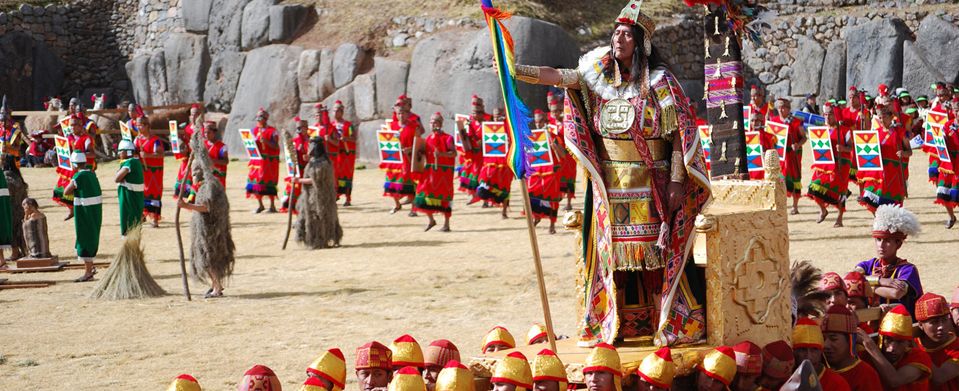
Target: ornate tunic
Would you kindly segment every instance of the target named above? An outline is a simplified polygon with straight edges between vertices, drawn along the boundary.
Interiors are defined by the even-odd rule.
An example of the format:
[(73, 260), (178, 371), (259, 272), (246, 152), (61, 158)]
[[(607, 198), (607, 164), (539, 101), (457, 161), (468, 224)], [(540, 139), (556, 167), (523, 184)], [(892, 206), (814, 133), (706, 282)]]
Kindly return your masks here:
[(435, 157), (434, 152), (447, 153), (453, 151), (455, 147), (452, 135), (445, 133), (433, 133), (426, 138), (425, 145), (426, 164), (421, 181), (417, 185), (417, 190), (413, 205), (414, 211), (421, 211), (428, 214), (438, 212), (447, 216), (451, 215), (451, 204), (453, 197), (453, 182), (455, 157)]
[(946, 149), (950, 158), (950, 162), (943, 162), (939, 168), (937, 178), (937, 195), (935, 203), (949, 207), (954, 207), (959, 206), (959, 176), (955, 167), (959, 164), (959, 138), (959, 119), (954, 118), (947, 123), (943, 129), (943, 135), (946, 145)]
[(400, 132), (399, 139), (403, 153), (403, 163), (381, 163), (380, 167), (386, 171), (386, 179), (384, 185), (384, 196), (395, 198), (399, 198), (415, 194), (415, 184), (411, 170), (411, 155), (405, 152), (412, 148), (414, 140), (419, 123), (411, 120), (401, 127), (396, 121), (391, 123), (392, 129)]
[(881, 172), (875, 171), (869, 171), (857, 172), (857, 176), (862, 188), (862, 194), (858, 202), (873, 213), (878, 206), (886, 204), (902, 205), (905, 197), (905, 184), (907, 179), (905, 175), (907, 169), (905, 160), (896, 155), (900, 150), (905, 136), (903, 128), (899, 127), (886, 128), (881, 126), (878, 130), (880, 145), (880, 150), (883, 168)]
[(337, 178), (337, 194), (342, 195), (351, 195), (357, 150), (356, 145), (356, 141), (348, 141), (347, 137), (356, 138), (356, 130), (350, 121), (346, 121), (340, 122), (333, 119), (332, 126), (340, 136), (341, 142), (340, 154), (336, 158), (334, 162), (334, 171)]
[(194, 134), (193, 124), (187, 124), (182, 132), (178, 135), (180, 152), (175, 154), (175, 158), (180, 161), (180, 166), (178, 172), (173, 191), (174, 198), (178, 198), (181, 187), (188, 193), (192, 192), (192, 175), (188, 166), (190, 154), (193, 151), (188, 151), (189, 146), (191, 145), (190, 141)]
[(791, 145), (798, 142), (803, 135), (802, 121), (797, 118), (790, 118), (786, 119), (782, 118), (777, 114), (770, 117), (770, 121), (779, 122), (788, 126), (788, 131), (787, 144), (785, 148), (785, 158), (779, 162), (784, 179), (788, 196), (796, 196), (801, 195), (802, 189), (801, 181), (802, 177), (802, 149), (795, 150)]
[[(304, 168), (308, 162), (309, 136), (305, 134), (297, 134), (292, 138), (293, 147), (296, 155), (296, 163), (301, 174)], [(283, 206), (281, 211), (286, 211), (290, 204), (290, 198), (291, 190), (293, 193), (292, 200), (292, 206), (295, 210), (297, 200), (301, 192), (301, 186), (292, 187), (292, 177), (288, 176), (284, 179), (285, 185), (282, 201)]]
[(812, 164), (813, 174), (812, 179), (808, 187), (807, 196), (822, 206), (831, 205), (840, 210), (845, 210), (845, 202), (850, 194), (848, 190), (850, 166), (851, 162), (847, 153), (840, 153), (838, 148), (842, 145), (848, 145), (851, 141), (851, 133), (841, 126), (829, 129), (834, 163), (831, 167), (818, 164)]
[[(567, 148), (585, 169), (589, 180), (583, 229), (584, 308), (580, 340), (587, 344), (599, 341), (614, 342), (618, 332), (619, 319), (616, 286), (613, 280), (613, 270), (662, 271), (662, 298), (655, 336), (658, 345), (698, 342), (705, 333), (705, 311), (688, 289), (677, 289), (686, 279), (683, 272), (692, 237), (694, 219), (709, 198), (709, 182), (687, 99), (675, 77), (667, 69), (657, 68), (649, 73), (648, 97), (641, 96), (643, 88), (633, 82), (619, 88), (602, 73), (604, 63), (610, 61), (609, 47), (594, 49), (582, 57), (577, 72), (581, 89), (566, 91), (566, 112), (571, 114), (564, 125)], [(669, 180), (672, 140), (678, 136), (687, 179), (683, 184), (684, 204), (671, 216), (666, 214), (666, 188)]]
[(480, 115), (471, 114), (466, 129), (466, 135), (469, 141), (472, 150), (466, 150), (462, 155), (461, 170), (459, 180), (460, 185), (459, 190), (475, 196), (479, 181), (479, 175), (482, 168), (484, 159), (482, 155), (482, 123), (492, 121), (492, 116), (488, 114), (484, 113)]
[[(564, 158), (559, 159), (559, 163), (557, 169), (557, 173), (559, 177), (559, 190), (566, 196), (571, 198), (575, 196), (575, 189), (577, 170), (575, 158), (567, 154)], [(548, 124), (556, 126), (557, 133), (550, 133), (558, 142), (561, 147), (565, 148), (565, 140), (563, 136), (563, 126), (562, 119), (554, 118), (550, 112), (548, 115)]]
[[(561, 163), (555, 151), (552, 151), (552, 155), (553, 165), (533, 168), (528, 179), (528, 189), (531, 209), (534, 217), (540, 219), (546, 218), (552, 221), (556, 220), (560, 200), (561, 202), (563, 194), (561, 191), (562, 184), (560, 175)], [(548, 132), (547, 136), (554, 150), (557, 143), (553, 142), (555, 136)], [(571, 160), (568, 156), (567, 159)]]
[(143, 189), (144, 205), (143, 214), (154, 219), (159, 219), (161, 215), (162, 205), (163, 180), (164, 162), (162, 155), (164, 152), (163, 143), (159, 137), (155, 135), (151, 135), (146, 137), (142, 134), (136, 138), (135, 144), (142, 154), (158, 154), (162, 156), (159, 157), (142, 157), (143, 171)]
[(279, 172), (279, 161), (280, 151), (278, 143), (276, 146), (268, 145), (268, 142), (277, 143), (277, 132), (275, 128), (271, 127), (263, 128), (255, 127), (252, 131), (262, 158), (258, 159), (250, 160), (248, 164), (249, 170), (246, 192), (248, 198), (252, 196), (258, 198), (266, 196), (274, 199), (277, 194), (277, 187)]
[(918, 271), (915, 265), (911, 264), (907, 260), (901, 259), (894, 265), (885, 265), (881, 259), (875, 258), (858, 263), (854, 270), (859, 271), (866, 276), (877, 276), (883, 278), (891, 278), (903, 281), (908, 285), (908, 291), (901, 299), (895, 300), (878, 297), (879, 304), (885, 304), (902, 303), (914, 317), (915, 301), (923, 294), (923, 289)]

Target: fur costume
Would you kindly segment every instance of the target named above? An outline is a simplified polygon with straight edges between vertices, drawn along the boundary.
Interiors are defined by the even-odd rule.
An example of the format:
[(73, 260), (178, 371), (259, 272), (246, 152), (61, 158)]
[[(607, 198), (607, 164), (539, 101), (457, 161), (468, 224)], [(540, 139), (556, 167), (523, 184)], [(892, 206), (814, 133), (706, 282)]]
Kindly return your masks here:
[(22, 204), (23, 200), (28, 197), (28, 185), (24, 180), (19, 169), (15, 164), (14, 157), (10, 155), (6, 155), (6, 159), (3, 164), (4, 173), (10, 195), (10, 199), (12, 207), (11, 212), (13, 220), (13, 247), (18, 250), (21, 255), (25, 254), (26, 248), (24, 237), (24, 233), (22, 225), (25, 213)]
[(310, 159), (303, 172), (303, 177), (312, 179), (312, 185), (302, 186), (302, 192), (297, 204), (296, 240), (313, 249), (319, 249), (331, 247), (339, 247), (343, 232), (338, 219), (337, 208), (336, 180), (331, 162), (320, 139), (315, 138), (310, 141)]
[[(210, 210), (206, 213), (193, 212), (191, 224), (191, 270), (193, 275), (202, 281), (211, 274), (218, 275), (220, 279), (225, 279), (232, 275), (235, 260), (234, 256), (235, 246), (232, 239), (229, 215), (229, 202), (223, 186), (213, 175), (213, 166), (208, 154), (198, 153), (193, 155), (193, 162), (192, 171), (194, 184), (203, 182), (196, 191), (194, 204), (207, 205)], [(203, 150), (203, 137), (193, 137), (191, 141), (191, 150), (198, 151)]]

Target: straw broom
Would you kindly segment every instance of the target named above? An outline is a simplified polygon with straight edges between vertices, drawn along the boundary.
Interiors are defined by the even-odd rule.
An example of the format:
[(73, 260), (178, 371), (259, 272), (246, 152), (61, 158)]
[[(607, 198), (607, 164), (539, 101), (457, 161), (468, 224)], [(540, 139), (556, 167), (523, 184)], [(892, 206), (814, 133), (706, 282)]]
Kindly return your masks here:
[(120, 300), (145, 298), (162, 296), (167, 293), (158, 285), (149, 272), (145, 264), (144, 252), (141, 243), (141, 225), (137, 225), (129, 231), (116, 257), (102, 278), (89, 297), (94, 299)]

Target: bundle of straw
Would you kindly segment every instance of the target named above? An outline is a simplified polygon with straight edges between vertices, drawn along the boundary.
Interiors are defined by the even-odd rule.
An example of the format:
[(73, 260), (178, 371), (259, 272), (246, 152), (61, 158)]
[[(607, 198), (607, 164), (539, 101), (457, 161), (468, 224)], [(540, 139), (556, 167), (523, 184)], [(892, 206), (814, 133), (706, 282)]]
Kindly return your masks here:
[(167, 294), (153, 278), (146, 267), (143, 249), (141, 242), (141, 226), (139, 225), (129, 231), (115, 259), (112, 263), (90, 295), (92, 299), (122, 300), (127, 299), (135, 299), (161, 296)]

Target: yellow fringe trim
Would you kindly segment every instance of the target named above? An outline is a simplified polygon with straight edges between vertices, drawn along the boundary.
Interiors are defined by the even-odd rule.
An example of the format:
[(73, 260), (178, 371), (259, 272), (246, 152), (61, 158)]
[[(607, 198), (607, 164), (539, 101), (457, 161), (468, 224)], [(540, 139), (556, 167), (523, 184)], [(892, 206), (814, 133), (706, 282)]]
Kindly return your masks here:
[(663, 268), (665, 265), (660, 255), (660, 250), (655, 247), (655, 242), (613, 242), (613, 255), (616, 263), (615, 270), (638, 271), (651, 271)]

